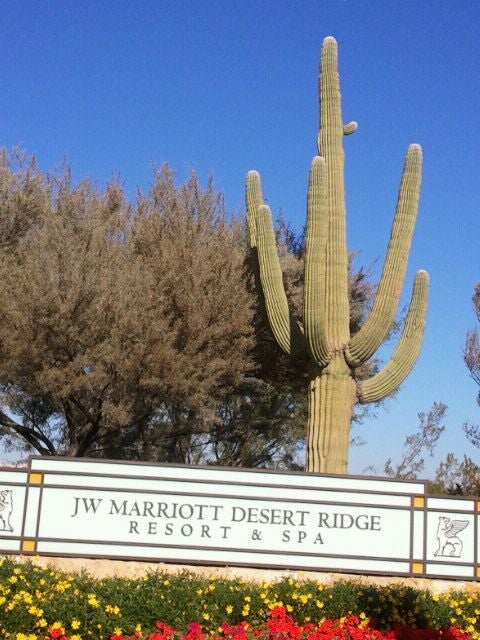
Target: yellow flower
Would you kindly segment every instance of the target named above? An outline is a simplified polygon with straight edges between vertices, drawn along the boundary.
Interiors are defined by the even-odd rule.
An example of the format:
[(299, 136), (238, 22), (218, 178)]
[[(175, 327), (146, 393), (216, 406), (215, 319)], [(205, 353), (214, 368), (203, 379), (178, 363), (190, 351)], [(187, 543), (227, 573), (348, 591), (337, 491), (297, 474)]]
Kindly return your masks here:
[(249, 603), (250, 601), (251, 603), (251, 597), (249, 596), (245, 596), (244, 600)]
[(8, 578), (8, 581), (13, 584), (17, 583), (18, 579), (15, 575), (13, 575)]
[(47, 621), (43, 618), (42, 618), (37, 621), (36, 626), (43, 628), (47, 626)]
[(120, 608), (116, 605), (114, 606), (110, 605), (106, 605), (105, 609), (106, 613), (109, 613), (115, 615), (119, 615), (120, 613)]
[(61, 593), (62, 593), (68, 589), (71, 588), (71, 583), (67, 580), (63, 580), (65, 581), (59, 581), (55, 586), (55, 590)]
[(73, 634), (70, 638), (70, 640), (82, 640), (81, 636), (78, 634)]
[(140, 634), (141, 632), (142, 634), (142, 628), (141, 624), (137, 624), (135, 628), (135, 632)]
[(250, 606), (249, 604), (245, 604), (242, 610), (242, 616), (246, 617), (247, 616), (249, 615), (250, 610)]
[(230, 604), (225, 607), (225, 610), (227, 614), (231, 614), (233, 611), (233, 606)]
[(210, 614), (206, 613), (203, 613), (202, 616), (204, 620), (208, 621), (210, 618)]
[(22, 573), (20, 568), (14, 568), (13, 571), (14, 574), (18, 575)]
[(71, 629), (73, 630), (77, 630), (80, 628), (81, 624), (79, 620), (75, 619), (73, 619), (71, 623)]
[(118, 627), (115, 627), (114, 632), (114, 634), (119, 636), (122, 635), (122, 628)]
[(88, 604), (94, 608), (95, 608), (99, 607), (99, 603), (96, 595), (91, 593), (87, 595), (87, 598)]

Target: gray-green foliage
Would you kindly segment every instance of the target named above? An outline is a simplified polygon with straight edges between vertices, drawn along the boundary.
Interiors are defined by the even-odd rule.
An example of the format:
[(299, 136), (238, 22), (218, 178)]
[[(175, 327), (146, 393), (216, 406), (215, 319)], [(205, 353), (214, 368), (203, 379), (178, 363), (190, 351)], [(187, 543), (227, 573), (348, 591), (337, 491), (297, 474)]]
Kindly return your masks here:
[(446, 404), (434, 402), (432, 408), (427, 412), (421, 412), (418, 414), (419, 424), (419, 430), (405, 438), (402, 454), (399, 462), (394, 462), (390, 457), (386, 462), (383, 470), (386, 476), (408, 480), (413, 480), (418, 478), (425, 468), (425, 455), (433, 456), (434, 450), (440, 437), (445, 429), (443, 422), (447, 408)]
[[(480, 340), (477, 328), (467, 333), (467, 336), (464, 351), (464, 361), (467, 366), (471, 376), (480, 388)], [(464, 431), (467, 437), (475, 446), (480, 448), (480, 426), (472, 423), (464, 423)], [(480, 323), (480, 283), (478, 283), (475, 288), (472, 299), (476, 315)], [(477, 402), (480, 407), (480, 390), (477, 396)]]

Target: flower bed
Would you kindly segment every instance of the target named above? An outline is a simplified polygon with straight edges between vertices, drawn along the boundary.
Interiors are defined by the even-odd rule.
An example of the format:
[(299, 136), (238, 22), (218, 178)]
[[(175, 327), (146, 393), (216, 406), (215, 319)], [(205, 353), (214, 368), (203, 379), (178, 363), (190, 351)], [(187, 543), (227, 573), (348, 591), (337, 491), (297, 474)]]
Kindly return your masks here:
[(12, 640), (90, 640), (136, 640), (255, 640), (369, 640), (480, 639), (480, 590), (474, 586), (437, 595), (423, 589), (417, 589), (399, 582), (388, 586), (367, 585), (359, 581), (339, 581), (329, 587), (311, 580), (299, 580), (287, 577), (275, 582), (258, 583), (239, 579), (207, 578), (186, 571), (176, 575), (158, 571), (137, 579), (115, 578), (96, 579), (88, 574), (66, 574), (50, 567), (4, 559), (0, 564), (0, 637)]
[[(270, 611), (267, 622), (251, 625), (245, 621), (235, 626), (225, 622), (217, 630), (215, 634), (207, 634), (198, 622), (190, 623), (185, 633), (179, 632), (163, 622), (157, 622), (155, 631), (143, 633), (140, 624), (131, 636), (125, 636), (118, 627), (110, 637), (110, 640), (168, 640), (433, 640), (437, 639), (450, 640), (467, 640), (471, 637), (457, 627), (450, 627), (446, 629), (413, 629), (404, 625), (397, 625), (393, 630), (383, 631), (371, 627), (365, 617), (363, 620), (353, 614), (339, 619), (325, 619), (317, 625), (310, 623), (298, 625), (283, 607), (276, 607)], [(78, 633), (70, 637), (65, 634), (65, 630), (59, 622), (49, 628), (44, 640), (74, 640), (79, 638)], [(28, 640), (29, 636), (17, 634), (23, 636)]]

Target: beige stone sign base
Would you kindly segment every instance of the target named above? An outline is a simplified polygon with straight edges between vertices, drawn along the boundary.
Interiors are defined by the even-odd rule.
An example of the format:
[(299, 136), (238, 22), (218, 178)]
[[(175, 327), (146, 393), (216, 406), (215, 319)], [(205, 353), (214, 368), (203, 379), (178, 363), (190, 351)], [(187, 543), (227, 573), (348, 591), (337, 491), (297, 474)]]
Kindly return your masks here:
[(354, 574), (307, 571), (295, 571), (238, 567), (215, 567), (146, 562), (98, 559), (49, 557), (16, 556), (17, 561), (30, 561), (40, 566), (47, 565), (67, 573), (79, 573), (85, 570), (91, 575), (99, 579), (107, 577), (132, 578), (137, 578), (156, 571), (163, 571), (173, 574), (187, 571), (207, 577), (240, 578), (253, 581), (273, 581), (278, 580), (285, 576), (290, 576), (300, 580), (314, 580), (326, 585), (331, 585), (340, 580), (347, 580), (367, 584), (386, 585), (394, 583), (400, 583), (421, 589), (426, 589), (434, 593), (441, 593), (451, 589), (460, 590), (464, 588), (472, 588), (472, 581), (465, 581), (440, 579), (359, 575)]

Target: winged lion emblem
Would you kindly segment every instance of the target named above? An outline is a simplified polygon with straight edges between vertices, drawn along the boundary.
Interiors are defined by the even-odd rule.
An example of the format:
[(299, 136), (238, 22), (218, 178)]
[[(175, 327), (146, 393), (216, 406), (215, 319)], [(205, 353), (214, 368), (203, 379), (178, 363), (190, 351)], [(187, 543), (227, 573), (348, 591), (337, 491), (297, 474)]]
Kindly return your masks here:
[(12, 514), (13, 508), (12, 490), (0, 490), (0, 531), (6, 531), (13, 532), (13, 528), (10, 521), (10, 518)]
[(463, 547), (463, 543), (457, 534), (466, 528), (469, 523), (469, 520), (452, 520), (447, 517), (440, 516), (438, 524), (437, 533), (438, 547), (433, 556), (455, 557), (459, 558), (461, 555)]

